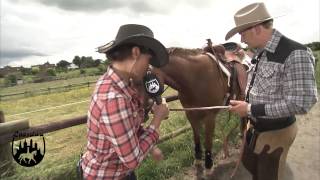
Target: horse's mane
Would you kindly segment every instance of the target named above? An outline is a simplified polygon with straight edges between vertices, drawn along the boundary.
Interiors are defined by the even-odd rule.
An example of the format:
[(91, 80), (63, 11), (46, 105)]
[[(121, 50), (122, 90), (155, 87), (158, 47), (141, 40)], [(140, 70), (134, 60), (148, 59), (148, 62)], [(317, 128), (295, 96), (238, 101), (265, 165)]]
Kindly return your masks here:
[(190, 49), (177, 47), (169, 47), (171, 48), (167, 48), (167, 50), (170, 56), (171, 55), (180, 56), (184, 57), (192, 55), (194, 55), (192, 56), (197, 55), (203, 53), (203, 50), (199, 48), (194, 49)]

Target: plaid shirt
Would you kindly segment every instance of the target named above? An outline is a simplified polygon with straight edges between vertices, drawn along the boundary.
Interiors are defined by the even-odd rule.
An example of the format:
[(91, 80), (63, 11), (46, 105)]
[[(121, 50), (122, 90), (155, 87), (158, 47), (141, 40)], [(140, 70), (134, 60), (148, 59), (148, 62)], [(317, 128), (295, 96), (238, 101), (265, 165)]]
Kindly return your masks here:
[[(274, 53), (283, 34), (274, 29), (271, 39), (266, 46), (259, 62), (253, 86), (249, 94), (249, 101), (251, 105), (251, 113), (254, 118), (267, 118), (272, 119), (292, 116), (296, 114), (300, 114), (307, 113), (310, 109), (317, 101), (317, 91), (314, 70), (315, 61), (312, 52), (309, 48), (306, 50), (295, 50), (285, 59), (284, 63), (280, 63), (268, 61), (266, 55), (266, 51)], [(249, 72), (247, 90), (253, 74)], [(254, 67), (251, 72), (255, 69)]]
[(144, 111), (142, 107), (142, 98), (138, 96), (135, 90), (127, 85), (114, 71), (111, 67), (107, 72), (99, 79), (92, 97), (90, 108), (88, 112), (88, 119), (87, 123), (88, 129), (87, 137), (88, 139), (87, 150), (82, 159), (82, 167), (85, 179), (120, 179), (136, 168), (145, 157), (148, 152), (158, 140), (159, 136), (155, 129), (150, 127), (143, 129), (141, 125), (144, 117)]

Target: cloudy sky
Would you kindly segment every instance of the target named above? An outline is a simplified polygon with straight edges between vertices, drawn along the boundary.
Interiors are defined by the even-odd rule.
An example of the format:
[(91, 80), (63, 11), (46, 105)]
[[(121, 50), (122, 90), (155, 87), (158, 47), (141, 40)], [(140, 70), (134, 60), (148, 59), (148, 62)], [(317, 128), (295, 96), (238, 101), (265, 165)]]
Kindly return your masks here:
[[(226, 32), (234, 26), (233, 15), (240, 8), (255, 1), (247, 0), (124, 0), (0, 0), (0, 67), (5, 65), (18, 66), (28, 66), (47, 62), (56, 63), (61, 60), (71, 61), (75, 55), (105, 59), (103, 55), (97, 53), (95, 48), (114, 39), (120, 24), (135, 23), (147, 25), (154, 31), (155, 37), (168, 47), (175, 46), (190, 48), (202, 47), (206, 43), (204, 39), (211, 38), (214, 43), (223, 43)], [(320, 5), (319, 0), (264, 0), (271, 15), (280, 17), (275, 20), (274, 26), (284, 34), (297, 41), (307, 43), (320, 40), (319, 29)], [(240, 41), (239, 35), (237, 35), (229, 41)]]

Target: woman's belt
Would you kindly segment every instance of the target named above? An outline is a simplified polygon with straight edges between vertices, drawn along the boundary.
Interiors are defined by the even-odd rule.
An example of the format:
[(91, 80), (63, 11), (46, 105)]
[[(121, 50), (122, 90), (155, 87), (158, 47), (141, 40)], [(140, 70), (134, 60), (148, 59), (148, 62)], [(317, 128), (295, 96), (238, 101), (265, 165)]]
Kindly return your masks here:
[(269, 119), (257, 118), (256, 120), (252, 120), (250, 119), (252, 126), (253, 124), (254, 129), (260, 132), (262, 132), (266, 131), (282, 129), (287, 127), (294, 123), (296, 120), (295, 116), (289, 116), (291, 117), (279, 118), (273, 119)]

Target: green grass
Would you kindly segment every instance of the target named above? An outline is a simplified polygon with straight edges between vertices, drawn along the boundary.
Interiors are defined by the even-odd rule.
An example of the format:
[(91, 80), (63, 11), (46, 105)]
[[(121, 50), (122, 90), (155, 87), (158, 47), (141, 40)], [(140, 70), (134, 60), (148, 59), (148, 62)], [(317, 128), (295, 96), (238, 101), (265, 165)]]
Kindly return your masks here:
[[(92, 92), (93, 88), (91, 87), (89, 88), (83, 88), (66, 92), (58, 93), (54, 93), (46, 95), (42, 95), (33, 97), (29, 97), (15, 100), (7, 101), (1, 101), (0, 106), (6, 117), (6, 121), (10, 121), (20, 119), (29, 119), (32, 125), (40, 124), (42, 123), (60, 120), (64, 119), (78, 116), (85, 115), (89, 105), (90, 96)], [(83, 101), (87, 101), (85, 102), (61, 108), (54, 109), (32, 113), (17, 115), (15, 114), (23, 113), (55, 106)]]
[[(22, 77), (24, 78), (23, 79), (24, 83), (32, 83), (33, 82), (33, 78), (36, 76), (32, 75), (26, 75)], [(1, 84), (1, 83), (0, 82), (0, 84)]]
[(5, 83), (5, 79), (4, 78), (0, 78), (0, 85), (4, 85)]
[[(80, 69), (75, 69), (77, 70), (73, 70), (66, 72), (57, 73), (57, 77), (60, 78), (68, 79), (73, 78), (75, 78), (83, 76), (82, 74), (81, 76)], [(85, 72), (85, 76), (94, 76), (98, 74), (102, 74), (99, 71), (99, 69), (94, 67), (95, 68), (87, 68), (83, 69)]]

